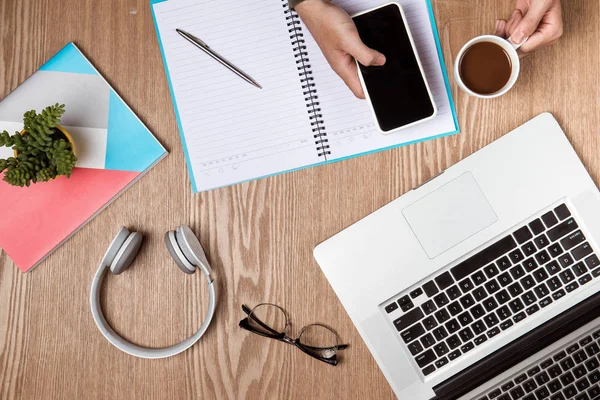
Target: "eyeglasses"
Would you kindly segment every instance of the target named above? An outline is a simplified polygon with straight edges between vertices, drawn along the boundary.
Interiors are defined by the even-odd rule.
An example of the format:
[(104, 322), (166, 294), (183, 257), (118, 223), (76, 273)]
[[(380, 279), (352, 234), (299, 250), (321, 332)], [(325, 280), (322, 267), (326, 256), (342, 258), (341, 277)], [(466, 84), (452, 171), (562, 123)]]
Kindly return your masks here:
[(337, 351), (346, 349), (349, 346), (344, 344), (340, 345), (338, 336), (332, 329), (320, 324), (311, 324), (302, 328), (297, 339), (293, 339), (285, 334), (289, 325), (287, 314), (282, 308), (276, 305), (268, 303), (261, 303), (252, 309), (242, 304), (242, 309), (248, 316), (240, 321), (239, 326), (243, 329), (259, 335), (294, 345), (308, 355), (333, 366), (337, 365), (338, 361), (337, 356)]

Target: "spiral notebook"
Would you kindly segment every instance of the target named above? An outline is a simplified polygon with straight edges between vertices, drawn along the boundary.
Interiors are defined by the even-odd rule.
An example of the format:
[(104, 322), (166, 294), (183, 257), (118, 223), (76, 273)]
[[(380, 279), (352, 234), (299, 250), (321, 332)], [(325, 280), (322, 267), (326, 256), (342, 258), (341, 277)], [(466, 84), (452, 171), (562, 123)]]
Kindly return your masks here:
[[(194, 192), (208, 190), (241, 182), (308, 167), (456, 133), (459, 129), (431, 7), (429, 0), (401, 0), (421, 60), (438, 109), (438, 115), (432, 120), (390, 135), (383, 135), (378, 132), (367, 101), (356, 99), (342, 81), (331, 69), (315, 41), (296, 13), (288, 7), (287, 0), (151, 0), (151, 6)], [(178, 27), (198, 37), (261, 84), (264, 90), (257, 89), (233, 74), (176, 33)], [(335, 2), (350, 14), (383, 4), (387, 0), (342, 0)]]

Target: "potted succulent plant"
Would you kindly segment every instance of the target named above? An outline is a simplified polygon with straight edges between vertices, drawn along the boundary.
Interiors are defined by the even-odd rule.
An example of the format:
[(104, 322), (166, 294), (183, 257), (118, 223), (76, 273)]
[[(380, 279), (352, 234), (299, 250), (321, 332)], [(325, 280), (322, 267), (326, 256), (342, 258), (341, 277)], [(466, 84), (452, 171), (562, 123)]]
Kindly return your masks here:
[(77, 160), (75, 153), (75, 145), (69, 133), (59, 125), (60, 119), (65, 112), (64, 105), (57, 104), (45, 108), (39, 115), (34, 110), (24, 113), (24, 128), (22, 132), (17, 132), (12, 136), (6, 131), (0, 132), (0, 147), (12, 147), (15, 156), (0, 160), (0, 173), (4, 172), (4, 181), (14, 186), (30, 186), (31, 183), (46, 182), (63, 175), (69, 178)]

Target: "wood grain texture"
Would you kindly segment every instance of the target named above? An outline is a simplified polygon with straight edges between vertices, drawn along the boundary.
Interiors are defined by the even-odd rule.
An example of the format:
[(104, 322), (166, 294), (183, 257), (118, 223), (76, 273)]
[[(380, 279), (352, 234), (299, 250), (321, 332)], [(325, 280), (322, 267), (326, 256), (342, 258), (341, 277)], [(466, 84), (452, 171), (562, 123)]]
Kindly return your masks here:
[[(138, 399), (221, 398), (234, 399), (291, 398), (329, 399), (336, 398), (369, 399), (393, 398), (392, 391), (313, 258), (313, 246), (540, 113), (548, 110), (556, 116), (596, 183), (600, 181), (600, 7), (597, 1), (569, 0), (564, 2), (565, 36), (557, 45), (541, 50), (523, 61), (521, 78), (513, 90), (499, 99), (483, 101), (465, 96), (450, 77), (462, 134), (196, 195), (192, 195), (167, 84), (147, 0), (0, 0), (0, 99), (7, 95), (70, 40), (78, 45), (170, 151), (170, 155), (34, 271), (23, 276), (4, 253), (0, 253), (0, 399), (34, 399)], [(121, 224), (145, 233), (146, 242), (131, 272), (105, 280), (103, 306), (111, 324), (128, 338), (149, 347), (173, 344), (195, 331), (202, 320), (207, 302), (205, 283), (200, 276), (185, 276), (174, 266), (162, 242), (163, 233), (181, 223), (187, 223), (198, 233), (216, 272), (222, 295), (214, 323), (202, 341), (184, 354), (165, 360), (140, 360), (119, 352), (100, 336), (88, 309), (89, 284), (104, 250)], [(335, 328), (350, 348), (345, 351), (340, 365), (333, 368), (310, 358), (290, 346), (257, 337), (238, 328), (242, 303), (253, 305), (264, 300), (284, 306), (292, 317), (293, 330), (312, 322), (323, 322)], [(432, 0), (448, 70), (461, 46), (471, 37), (491, 32), (496, 18), (510, 16), (512, 0)]]

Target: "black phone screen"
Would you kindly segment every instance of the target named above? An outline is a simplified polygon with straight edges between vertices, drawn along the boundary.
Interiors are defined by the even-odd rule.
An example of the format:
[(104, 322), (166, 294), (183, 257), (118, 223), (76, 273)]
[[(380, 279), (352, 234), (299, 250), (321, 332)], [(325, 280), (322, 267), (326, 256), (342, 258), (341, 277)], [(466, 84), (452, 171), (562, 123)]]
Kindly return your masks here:
[(386, 65), (379, 67), (366, 67), (359, 64), (365, 85), (381, 130), (389, 131), (432, 116), (435, 111), (414, 52), (399, 8), (392, 4), (352, 18), (356, 25), (361, 39), (366, 45), (386, 55)]

